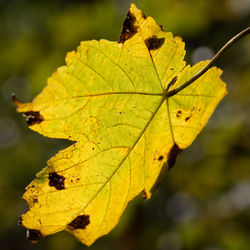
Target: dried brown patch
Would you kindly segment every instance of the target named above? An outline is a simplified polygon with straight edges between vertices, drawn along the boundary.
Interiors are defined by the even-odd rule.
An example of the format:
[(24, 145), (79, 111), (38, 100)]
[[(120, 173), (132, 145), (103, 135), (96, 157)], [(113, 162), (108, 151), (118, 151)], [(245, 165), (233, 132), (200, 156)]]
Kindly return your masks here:
[(168, 155), (167, 159), (168, 157), (167, 164), (168, 162), (168, 167), (171, 168), (173, 167), (176, 161), (176, 159), (179, 153), (182, 152), (183, 149), (179, 148), (179, 146), (175, 143), (170, 150), (168, 154)]
[(158, 157), (158, 161), (162, 161), (164, 158), (162, 155)]
[(149, 50), (154, 50), (158, 49), (164, 44), (165, 38), (158, 38), (155, 36), (152, 37), (147, 39), (146, 38), (145, 43), (146, 45)]
[(53, 186), (54, 187), (58, 190), (66, 189), (65, 188), (64, 184), (65, 178), (63, 176), (59, 175), (55, 172), (51, 173), (49, 173), (49, 186)]
[(36, 243), (37, 241), (43, 237), (43, 236), (39, 230), (33, 229), (27, 229), (26, 235), (26, 239), (32, 242), (32, 243)]
[(89, 220), (90, 216), (88, 215), (79, 215), (79, 216), (75, 218), (72, 222), (68, 224), (69, 228), (74, 229), (85, 229), (88, 224), (90, 223), (90, 218)]
[(42, 115), (37, 111), (30, 111), (26, 112), (23, 114), (25, 118), (28, 125), (40, 124), (43, 120), (44, 120)]
[(135, 24), (136, 20), (135, 16), (129, 11), (125, 20), (123, 23), (123, 28), (120, 37), (120, 43), (124, 43), (124, 42), (132, 37), (137, 33), (138, 29), (138, 28)]

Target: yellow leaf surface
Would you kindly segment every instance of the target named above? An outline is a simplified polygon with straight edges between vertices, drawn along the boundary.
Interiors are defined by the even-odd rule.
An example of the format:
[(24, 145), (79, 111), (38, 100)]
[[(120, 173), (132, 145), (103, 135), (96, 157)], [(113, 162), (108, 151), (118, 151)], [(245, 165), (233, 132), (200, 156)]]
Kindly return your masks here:
[(27, 202), (30, 209), (21, 216), (21, 224), (28, 229), (27, 238), (34, 242), (42, 237), (64, 230), (71, 232), (84, 244), (91, 245), (97, 238), (108, 233), (118, 222), (129, 201), (142, 192), (143, 197), (149, 199), (161, 180), (168, 168), (172, 167), (178, 154), (190, 145), (205, 125), (217, 105), (226, 93), (226, 88), (220, 77), (222, 70), (213, 67), (191, 85), (173, 96), (168, 97), (168, 92), (181, 85), (209, 62), (201, 62), (192, 67), (186, 66), (183, 59), (185, 54), (184, 43), (179, 37), (173, 37), (172, 33), (164, 32), (151, 17), (147, 17), (131, 3), (123, 28), (119, 42), (103, 40), (83, 41), (76, 50), (66, 55), (66, 66), (60, 67), (48, 80), (47, 87), (30, 103), (22, 103), (14, 98), (14, 102), (18, 107), (18, 112), (24, 113), (30, 128), (45, 136), (56, 138), (63, 138), (75, 141), (73, 145), (61, 151), (49, 160), (46, 167), (37, 174), (37, 178), (29, 184), (23, 197)]

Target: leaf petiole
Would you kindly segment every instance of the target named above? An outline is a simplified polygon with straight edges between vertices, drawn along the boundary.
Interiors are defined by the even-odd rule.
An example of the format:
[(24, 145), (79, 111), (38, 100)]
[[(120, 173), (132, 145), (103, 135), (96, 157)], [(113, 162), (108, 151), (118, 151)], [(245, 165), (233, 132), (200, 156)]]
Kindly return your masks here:
[(167, 93), (167, 97), (170, 97), (177, 94), (178, 93), (182, 90), (189, 86), (192, 83), (204, 74), (215, 62), (223, 53), (237, 41), (250, 33), (250, 27), (247, 27), (247, 28), (243, 30), (227, 42), (216, 54), (209, 62), (207, 65), (198, 72), (189, 80), (176, 89), (172, 90)]

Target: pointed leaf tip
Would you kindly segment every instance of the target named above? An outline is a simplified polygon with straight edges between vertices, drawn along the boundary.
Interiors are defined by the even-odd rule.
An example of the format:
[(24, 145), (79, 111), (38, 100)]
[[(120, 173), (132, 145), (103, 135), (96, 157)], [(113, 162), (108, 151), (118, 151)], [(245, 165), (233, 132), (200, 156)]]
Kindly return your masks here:
[(11, 96), (12, 103), (17, 107), (22, 104), (16, 97), (15, 93), (12, 93)]

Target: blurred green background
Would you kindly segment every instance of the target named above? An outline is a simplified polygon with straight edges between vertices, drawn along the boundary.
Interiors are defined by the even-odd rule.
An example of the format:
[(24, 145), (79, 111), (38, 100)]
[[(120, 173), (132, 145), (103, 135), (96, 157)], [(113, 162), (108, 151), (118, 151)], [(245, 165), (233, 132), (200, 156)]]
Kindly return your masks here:
[[(88, 249), (134, 250), (250, 250), (250, 62), (250, 35), (237, 43), (218, 60), (217, 65), (224, 70), (222, 78), (226, 81), (229, 93), (219, 106), (206, 127), (190, 148), (183, 152), (178, 158), (175, 166), (168, 174), (158, 191), (151, 200), (145, 202), (139, 197), (130, 204), (119, 224), (110, 234), (101, 238)], [(15, 112), (15, 107), (11, 104), (10, 96), (13, 91), (21, 101), (31, 101), (34, 96), (39, 93), (46, 84), (46, 80), (58, 66), (63, 65), (66, 52), (74, 49), (83, 40), (100, 39), (119, 40), (122, 23), (128, 9), (129, 1), (125, 0), (56, 0), (52, 1), (46, 0), (0, 0), (0, 184), (0, 249), (51, 250), (58, 249), (67, 250), (87, 249), (68, 233), (64, 232), (45, 238), (35, 245), (25, 240), (25, 229), (17, 226), (18, 217), (27, 208), (25, 203), (21, 198), (25, 188), (39, 170), (45, 166), (47, 160), (59, 150), (70, 144), (66, 141), (46, 138), (28, 129), (23, 117)], [(210, 58), (227, 40), (250, 24), (250, 0), (139, 0), (134, 2), (148, 15), (153, 16), (164, 29), (182, 37), (186, 43), (187, 54), (186, 59), (189, 63), (193, 64), (200, 60)]]

